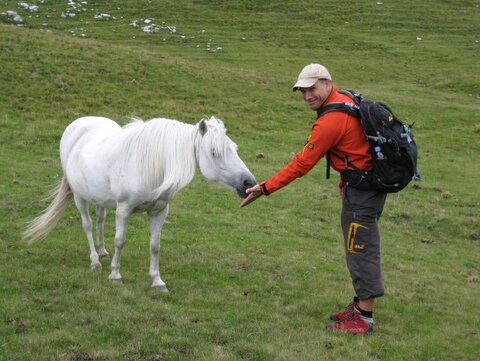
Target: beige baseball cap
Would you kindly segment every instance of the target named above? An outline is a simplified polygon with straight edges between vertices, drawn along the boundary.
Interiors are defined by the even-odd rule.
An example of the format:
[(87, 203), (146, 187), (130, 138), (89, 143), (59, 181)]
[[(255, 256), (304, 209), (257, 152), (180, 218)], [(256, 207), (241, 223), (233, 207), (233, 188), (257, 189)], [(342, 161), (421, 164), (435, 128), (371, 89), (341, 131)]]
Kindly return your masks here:
[(301, 88), (308, 88), (314, 85), (316, 81), (320, 79), (327, 80), (331, 80), (331, 76), (327, 68), (320, 64), (309, 64), (303, 68), (298, 77), (297, 81), (293, 87), (293, 92)]

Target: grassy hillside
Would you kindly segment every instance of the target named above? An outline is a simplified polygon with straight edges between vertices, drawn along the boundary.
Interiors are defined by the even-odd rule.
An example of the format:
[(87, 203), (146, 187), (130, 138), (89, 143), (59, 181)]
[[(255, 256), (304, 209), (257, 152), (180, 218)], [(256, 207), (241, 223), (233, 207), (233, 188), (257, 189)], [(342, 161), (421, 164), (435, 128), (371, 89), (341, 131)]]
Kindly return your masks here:
[[(65, 1), (37, 0), (38, 12), (15, 0), (0, 2), (0, 281), (0, 360), (473, 360), (479, 360), (480, 232), (478, 175), (480, 171), (480, 87), (478, 1), (220, 1)], [(123, 286), (108, 283), (109, 260), (103, 260), (104, 272), (89, 272), (88, 246), (73, 204), (47, 239), (30, 246), (19, 240), (23, 227), (48, 204), (40, 199), (61, 175), (58, 153), (59, 138), (69, 121), (84, 115), (104, 115), (126, 124), (130, 115), (142, 118), (167, 117), (193, 123), (211, 113), (224, 120), (240, 154), (259, 181), (267, 178), (289, 161), (303, 144), (315, 116), (291, 88), (303, 65), (319, 61), (328, 67), (338, 88), (351, 88), (389, 104), (403, 120), (415, 122), (414, 133), (420, 150), (419, 165), (424, 181), (388, 198), (382, 221), (382, 246), (386, 295), (376, 307), (377, 333), (371, 337), (353, 337), (324, 330), (329, 314), (342, 308), (352, 296), (342, 248), (336, 180), (325, 180), (323, 159), (311, 173), (272, 196), (239, 210), (237, 196), (206, 182), (200, 175), (174, 199), (163, 231), (160, 268), (171, 294), (159, 294), (149, 289), (148, 262), (148, 228), (145, 215), (132, 216), (122, 260)], [(111, 211), (106, 225), (107, 247), (113, 252), (114, 219)], [(7, 11), (15, 11), (23, 20), (17, 25)]]

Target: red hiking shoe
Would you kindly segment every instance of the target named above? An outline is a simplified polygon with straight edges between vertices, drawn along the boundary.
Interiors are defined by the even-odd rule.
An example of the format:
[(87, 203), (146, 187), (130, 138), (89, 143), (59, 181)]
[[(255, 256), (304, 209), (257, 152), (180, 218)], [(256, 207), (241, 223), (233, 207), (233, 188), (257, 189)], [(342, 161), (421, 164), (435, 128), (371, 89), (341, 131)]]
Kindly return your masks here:
[(374, 332), (374, 323), (370, 324), (365, 321), (358, 312), (353, 311), (353, 314), (351, 318), (342, 322), (336, 322), (330, 323), (327, 327), (331, 329), (336, 329), (343, 330), (351, 334), (368, 334)]
[(344, 310), (345, 311), (340, 312), (330, 315), (330, 320), (337, 322), (344, 322), (348, 320), (353, 317), (354, 309), (354, 307), (358, 307), (358, 301), (355, 300), (347, 306)]

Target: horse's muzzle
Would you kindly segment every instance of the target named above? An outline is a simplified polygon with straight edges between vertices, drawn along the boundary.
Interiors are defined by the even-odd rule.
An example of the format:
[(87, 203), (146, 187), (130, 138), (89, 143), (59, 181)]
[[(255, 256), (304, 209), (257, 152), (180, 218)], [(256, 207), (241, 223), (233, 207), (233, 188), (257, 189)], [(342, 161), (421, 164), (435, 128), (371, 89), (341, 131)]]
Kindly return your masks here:
[(242, 198), (246, 198), (247, 196), (246, 190), (256, 185), (256, 181), (254, 177), (253, 176), (249, 176), (244, 178), (241, 184), (241, 187), (238, 187), (237, 190), (237, 194)]

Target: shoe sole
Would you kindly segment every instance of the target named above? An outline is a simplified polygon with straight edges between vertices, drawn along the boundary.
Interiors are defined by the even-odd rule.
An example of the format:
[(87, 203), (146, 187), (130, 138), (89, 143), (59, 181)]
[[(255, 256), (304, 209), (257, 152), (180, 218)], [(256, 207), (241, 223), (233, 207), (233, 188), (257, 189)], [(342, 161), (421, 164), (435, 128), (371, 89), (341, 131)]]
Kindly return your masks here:
[(357, 335), (362, 335), (369, 336), (374, 334), (375, 332), (376, 331), (372, 328), (371, 328), (367, 331), (363, 333), (358, 332), (360, 333), (350, 332), (350, 331), (346, 329), (342, 329), (336, 328), (331, 326), (331, 324), (327, 324), (325, 327), (326, 330), (331, 331), (336, 331), (346, 334), (344, 333), (356, 336)]

